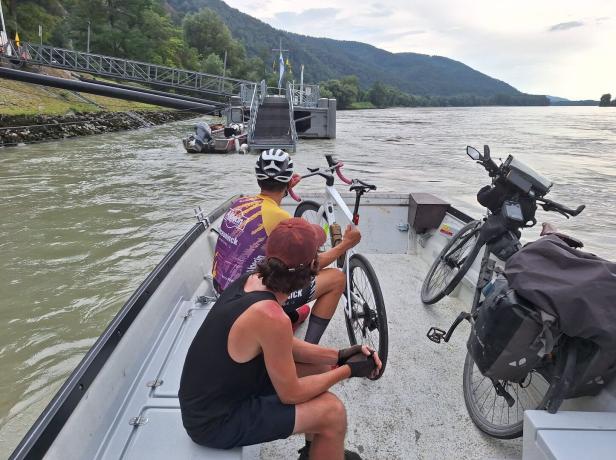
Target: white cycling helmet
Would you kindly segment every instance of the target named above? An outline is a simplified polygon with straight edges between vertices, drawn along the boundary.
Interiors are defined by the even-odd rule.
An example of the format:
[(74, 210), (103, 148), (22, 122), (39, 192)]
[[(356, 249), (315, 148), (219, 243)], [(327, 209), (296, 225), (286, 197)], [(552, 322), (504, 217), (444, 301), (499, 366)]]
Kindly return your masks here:
[(293, 175), (294, 170), (293, 161), (289, 154), (283, 150), (273, 148), (268, 150), (264, 150), (257, 159), (255, 169), (256, 175), (258, 180), (272, 179), (279, 182), (288, 183)]

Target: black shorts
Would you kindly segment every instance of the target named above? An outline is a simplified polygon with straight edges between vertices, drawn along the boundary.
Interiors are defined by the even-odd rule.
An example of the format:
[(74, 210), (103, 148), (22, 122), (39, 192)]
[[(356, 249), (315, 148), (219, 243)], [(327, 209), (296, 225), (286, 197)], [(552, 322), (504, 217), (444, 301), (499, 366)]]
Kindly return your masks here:
[(288, 312), (294, 310), (311, 301), (315, 300), (316, 296), (316, 276), (312, 276), (308, 285), (305, 287), (296, 291), (292, 292), (289, 296), (287, 300), (283, 305), (283, 309)]
[(255, 396), (243, 401), (221, 422), (213, 429), (208, 430), (207, 435), (199, 439), (192, 436), (193, 441), (204, 446), (219, 449), (230, 449), (235, 447), (258, 444), (288, 437), (293, 433), (295, 422), (295, 405), (283, 404), (275, 393), (273, 394)]

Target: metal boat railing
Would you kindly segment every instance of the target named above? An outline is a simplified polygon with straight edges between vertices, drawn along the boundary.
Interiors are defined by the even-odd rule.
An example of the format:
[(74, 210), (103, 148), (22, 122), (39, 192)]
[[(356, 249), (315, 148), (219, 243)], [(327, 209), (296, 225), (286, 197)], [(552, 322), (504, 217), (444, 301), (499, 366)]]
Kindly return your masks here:
[(317, 107), (320, 96), (320, 89), (319, 85), (304, 85), (298, 86), (293, 82), (289, 83), (290, 87), (290, 92), (295, 106), (304, 107)]
[(266, 91), (265, 80), (263, 80), (257, 85), (255, 84), (250, 103), (250, 118), (248, 128), (248, 135), (247, 137), (249, 146), (254, 140), (256, 123), (258, 111), (260, 105), (264, 99), (264, 94)]
[(256, 87), (256, 83), (244, 80), (230, 78), (194, 71), (175, 68), (137, 61), (71, 50), (21, 41), (18, 47), (15, 41), (10, 41), (13, 51), (9, 57), (7, 45), (0, 51), (0, 55), (14, 60), (40, 65), (132, 81), (225, 96), (230, 97), (249, 93), (252, 87)]
[(291, 135), (294, 144), (296, 144), (298, 140), (298, 135), (297, 135), (295, 119), (294, 114), (294, 106), (292, 94), (292, 83), (288, 83), (286, 90), (286, 97), (288, 101), (289, 109), (289, 119)]

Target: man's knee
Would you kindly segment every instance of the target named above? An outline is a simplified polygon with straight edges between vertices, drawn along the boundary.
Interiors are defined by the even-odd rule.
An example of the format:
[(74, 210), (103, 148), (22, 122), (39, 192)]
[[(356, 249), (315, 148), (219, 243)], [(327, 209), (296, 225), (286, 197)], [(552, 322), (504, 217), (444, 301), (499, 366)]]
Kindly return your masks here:
[(327, 287), (326, 291), (330, 292), (334, 291), (342, 293), (344, 290), (346, 282), (346, 277), (345, 273), (340, 270), (333, 268), (328, 268), (330, 269), (323, 270), (322, 274)]
[(346, 433), (347, 425), (346, 409), (342, 401), (332, 393), (327, 392), (322, 395), (324, 399), (324, 403), (326, 407), (323, 420), (326, 429), (330, 430), (337, 433)]

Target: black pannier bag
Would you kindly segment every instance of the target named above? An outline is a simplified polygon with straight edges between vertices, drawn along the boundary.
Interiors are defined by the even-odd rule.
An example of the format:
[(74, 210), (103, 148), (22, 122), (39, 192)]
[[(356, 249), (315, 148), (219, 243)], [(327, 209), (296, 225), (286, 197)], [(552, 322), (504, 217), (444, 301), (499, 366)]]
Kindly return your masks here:
[(616, 374), (616, 263), (609, 262), (594, 255), (572, 248), (557, 236), (550, 235), (528, 244), (506, 262), (505, 274), (510, 286), (520, 296), (540, 310), (548, 313), (557, 318), (558, 328), (561, 332), (583, 344), (580, 350), (582, 353), (576, 365), (575, 380), (573, 390), (567, 397), (595, 394)]
[(544, 356), (552, 350), (554, 342), (553, 317), (538, 311), (518, 296), (504, 277), (498, 275), (494, 282), (493, 289), (479, 306), (467, 345), (468, 350), (481, 373), (487, 377), (499, 380), (521, 381), (539, 363)]

